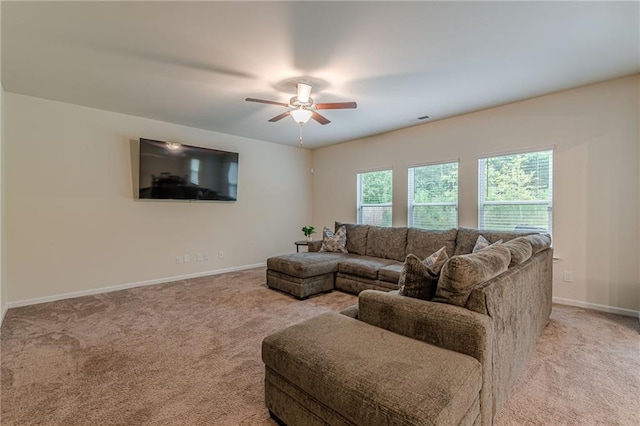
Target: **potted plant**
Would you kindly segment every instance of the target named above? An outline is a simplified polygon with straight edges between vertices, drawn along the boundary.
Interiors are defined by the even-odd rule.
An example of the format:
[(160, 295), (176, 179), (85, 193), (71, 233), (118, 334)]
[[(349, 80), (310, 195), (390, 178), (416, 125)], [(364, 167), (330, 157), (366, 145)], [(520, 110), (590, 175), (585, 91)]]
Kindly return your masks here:
[(302, 229), (302, 231), (309, 242), (312, 241), (312, 237), (311, 235), (316, 232), (315, 229), (315, 227), (311, 225), (307, 225), (309, 226), (304, 226)]

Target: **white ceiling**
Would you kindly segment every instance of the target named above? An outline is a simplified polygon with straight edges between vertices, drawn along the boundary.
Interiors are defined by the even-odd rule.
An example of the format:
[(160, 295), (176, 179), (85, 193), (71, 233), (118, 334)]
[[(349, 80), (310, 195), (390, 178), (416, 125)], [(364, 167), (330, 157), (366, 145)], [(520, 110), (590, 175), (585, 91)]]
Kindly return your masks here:
[(4, 90), (294, 146), (298, 143), (298, 127), (289, 117), (273, 124), (266, 120), (285, 111), (282, 107), (245, 102), (245, 96), (287, 102), (296, 88), (281, 82), (301, 75), (327, 81), (326, 87), (315, 87), (312, 96), (316, 102), (358, 101), (358, 109), (321, 111), (332, 122), (324, 127), (312, 120), (303, 127), (306, 148), (313, 148), (423, 123), (416, 117), (427, 115), (436, 120), (599, 81), (640, 72), (640, 15), (638, 2), (158, 2), (2, 2), (2, 83)]

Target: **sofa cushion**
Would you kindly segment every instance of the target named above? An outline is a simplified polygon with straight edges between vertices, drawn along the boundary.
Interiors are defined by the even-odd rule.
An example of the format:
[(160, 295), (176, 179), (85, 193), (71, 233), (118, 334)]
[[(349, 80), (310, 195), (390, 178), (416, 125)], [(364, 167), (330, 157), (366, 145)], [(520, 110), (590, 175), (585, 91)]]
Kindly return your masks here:
[(526, 237), (527, 241), (531, 244), (532, 248), (532, 256), (539, 252), (551, 246), (551, 239), (550, 235), (546, 234), (533, 234)]
[(499, 240), (507, 241), (518, 237), (533, 234), (530, 232), (514, 232), (498, 231), (482, 230), (460, 227), (458, 229), (456, 241), (455, 255), (466, 254), (472, 253), (473, 249), (478, 238), (481, 235), (491, 243), (495, 243)]
[(405, 251), (407, 242), (407, 227), (384, 227), (370, 226), (367, 239), (367, 244), (366, 255), (376, 257), (388, 259), (393, 259), (399, 261), (404, 261), (406, 255)]
[(510, 267), (522, 263), (530, 258), (532, 254), (532, 246), (527, 237), (519, 237), (502, 244), (510, 251), (511, 257)]
[(378, 280), (383, 281), (394, 283), (399, 283), (400, 274), (402, 270), (404, 263), (397, 262), (383, 267), (378, 271)]
[(510, 251), (501, 244), (495, 244), (485, 249), (471, 254), (455, 256), (449, 259), (442, 269), (435, 296), (432, 301), (447, 303), (464, 307), (472, 290), (475, 286), (492, 278), (507, 270), (511, 259)]
[(334, 234), (331, 230), (324, 226), (323, 231), (323, 236), (322, 245), (319, 252), (330, 252), (347, 253), (346, 244), (346, 227), (340, 227)]
[(357, 295), (362, 291), (369, 289), (383, 291), (398, 290), (398, 283), (393, 283), (347, 274), (339, 272), (335, 276), (335, 281), (334, 288), (344, 292)]
[(347, 257), (347, 254), (336, 253), (317, 252), (313, 253), (295, 253), (267, 258), (267, 268), (276, 271), (298, 278), (306, 278), (329, 273), (337, 272), (339, 261)]
[(382, 267), (396, 263), (394, 260), (365, 256), (351, 255), (341, 260), (338, 265), (338, 271), (345, 274), (372, 279), (378, 279), (378, 271)]
[(448, 257), (454, 255), (457, 232), (457, 229), (443, 230), (445, 231), (435, 230), (427, 230), (416, 228), (409, 228), (407, 234), (407, 240), (406, 253), (415, 255), (422, 260), (445, 245)]
[(346, 230), (346, 248), (348, 252), (360, 255), (366, 255), (367, 239), (369, 229), (369, 225), (355, 224), (346, 224), (339, 222), (335, 222), (335, 227), (336, 231), (342, 226), (344, 226)]
[(420, 259), (412, 254), (407, 255), (403, 266), (398, 284), (399, 286), (399, 295), (426, 300), (432, 300), (438, 283), (438, 274), (435, 272)]

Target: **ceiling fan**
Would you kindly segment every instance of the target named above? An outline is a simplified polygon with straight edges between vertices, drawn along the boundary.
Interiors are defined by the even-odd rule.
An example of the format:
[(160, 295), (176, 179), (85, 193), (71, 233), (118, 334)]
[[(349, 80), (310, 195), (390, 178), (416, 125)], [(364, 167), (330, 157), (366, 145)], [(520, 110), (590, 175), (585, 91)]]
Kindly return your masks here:
[(329, 109), (350, 109), (357, 108), (356, 102), (319, 103), (316, 104), (310, 96), (312, 86), (305, 83), (298, 82), (296, 85), (297, 89), (297, 96), (292, 97), (288, 104), (280, 102), (251, 98), (246, 98), (245, 101), (275, 105), (290, 108), (289, 110), (268, 120), (270, 122), (276, 122), (287, 116), (291, 116), (295, 122), (301, 125), (305, 124), (311, 118), (323, 125), (329, 124), (330, 120), (318, 113), (316, 110)]

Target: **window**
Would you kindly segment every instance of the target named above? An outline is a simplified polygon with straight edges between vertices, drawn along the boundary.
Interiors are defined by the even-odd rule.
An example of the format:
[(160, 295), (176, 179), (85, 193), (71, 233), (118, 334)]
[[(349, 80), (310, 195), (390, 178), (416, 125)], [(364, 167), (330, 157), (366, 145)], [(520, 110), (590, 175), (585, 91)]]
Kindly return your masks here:
[(458, 162), (447, 163), (408, 168), (408, 224), (412, 227), (439, 230), (454, 228), (458, 226)]
[(384, 170), (357, 174), (357, 223), (381, 226), (392, 226), (392, 170)]
[(552, 222), (552, 173), (553, 150), (534, 152), (479, 159), (479, 229), (506, 230), (530, 230), (551, 232)]

